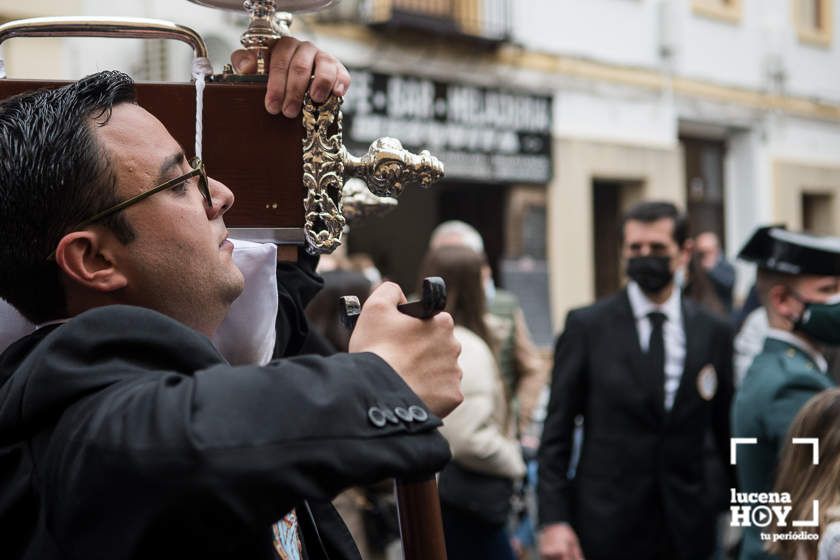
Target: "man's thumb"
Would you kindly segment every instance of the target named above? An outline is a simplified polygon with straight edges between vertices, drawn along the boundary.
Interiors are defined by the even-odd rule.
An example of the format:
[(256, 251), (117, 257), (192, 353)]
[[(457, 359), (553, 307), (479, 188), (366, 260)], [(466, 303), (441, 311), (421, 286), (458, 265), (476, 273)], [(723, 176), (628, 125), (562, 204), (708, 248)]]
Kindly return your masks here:
[(389, 303), (394, 306), (407, 302), (405, 295), (398, 284), (391, 282), (385, 282), (375, 289), (369, 298), (369, 300), (377, 300), (383, 303)]
[(237, 72), (241, 74), (250, 74), (256, 72), (256, 56), (248, 50), (240, 49), (231, 53), (231, 62)]

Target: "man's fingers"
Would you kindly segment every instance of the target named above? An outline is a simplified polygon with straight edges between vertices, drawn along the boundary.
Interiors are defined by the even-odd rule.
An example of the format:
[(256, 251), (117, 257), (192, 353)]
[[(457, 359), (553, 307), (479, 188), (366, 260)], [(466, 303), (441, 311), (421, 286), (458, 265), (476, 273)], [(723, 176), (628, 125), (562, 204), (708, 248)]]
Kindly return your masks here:
[[(273, 115), (281, 113), (288, 118), (295, 118), (300, 112), (305, 94), (308, 90), (314, 102), (319, 103), (325, 102), (329, 95), (344, 96), (351, 82), (349, 71), (335, 57), (319, 49), (309, 42), (302, 42), (290, 37), (283, 37), (276, 42), (271, 51), (269, 61), (267, 89), (265, 99), (266, 110)], [(249, 51), (240, 49), (231, 54), (231, 62), (239, 74), (253, 74), (256, 70), (256, 55)]]
[[(300, 42), (290, 37), (283, 37), (276, 42), (272, 50), (270, 57), (269, 75), (265, 103), (267, 111), (272, 114), (279, 114), (285, 103), (289, 70), (292, 63), (292, 59), (296, 52)], [(306, 70), (306, 80), (310, 75), (310, 70)]]
[(310, 88), (310, 96), (315, 103), (323, 103), (334, 89), (338, 74), (338, 61), (331, 56), (322, 51), (315, 54), (315, 71)]
[(432, 320), (435, 324), (447, 330), (452, 330), (454, 327), (454, 320), (450, 314), (446, 312), (440, 312), (435, 315)]
[(344, 65), (331, 55), (323, 51), (319, 51), (315, 58), (315, 71), (310, 91), (313, 100), (318, 103), (325, 101), (330, 94), (340, 97), (344, 95), (349, 88), (351, 79), (349, 73)]
[(349, 72), (343, 64), (337, 61), (336, 60), (338, 67), (338, 73), (332, 92), (335, 95), (341, 97), (347, 92), (350, 86), (351, 80)]
[(368, 299), (370, 300), (379, 301), (395, 306), (407, 302), (405, 295), (399, 285), (392, 282), (384, 282), (372, 292)]
[(298, 45), (289, 64), (287, 73), (285, 94), (282, 104), (282, 113), (288, 118), (293, 118), (299, 113), (314, 70), (315, 58), (319, 51), (312, 43), (304, 42)]
[(312, 43), (303, 42), (298, 47), (293, 56), (289, 69), (287, 78), (285, 98), (282, 111), (286, 117), (292, 118), (298, 115), (301, 109), (305, 95), (313, 75), (317, 72), (315, 67), (316, 57), (320, 52)]
[(245, 49), (240, 49), (231, 53), (231, 63), (237, 72), (241, 74), (251, 74), (256, 72), (257, 63), (255, 54)]

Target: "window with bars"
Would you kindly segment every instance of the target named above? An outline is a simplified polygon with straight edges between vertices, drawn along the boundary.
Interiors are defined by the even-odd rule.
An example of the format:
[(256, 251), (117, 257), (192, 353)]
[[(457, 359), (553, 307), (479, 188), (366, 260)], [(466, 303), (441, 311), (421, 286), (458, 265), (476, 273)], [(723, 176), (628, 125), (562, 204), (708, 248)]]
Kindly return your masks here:
[(692, 6), (694, 13), (702, 16), (729, 22), (736, 23), (740, 21), (741, 17), (741, 0), (692, 0)]
[(804, 42), (824, 46), (830, 45), (833, 31), (833, 0), (793, 0), (793, 18), (799, 39)]

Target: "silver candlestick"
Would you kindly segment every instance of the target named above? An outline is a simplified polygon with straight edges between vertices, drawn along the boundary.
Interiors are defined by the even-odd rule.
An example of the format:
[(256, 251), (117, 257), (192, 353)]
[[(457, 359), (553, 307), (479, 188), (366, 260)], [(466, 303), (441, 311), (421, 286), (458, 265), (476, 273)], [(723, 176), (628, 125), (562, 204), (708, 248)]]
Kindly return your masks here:
[(257, 75), (267, 75), (267, 56), (276, 41), (282, 37), (289, 34), (289, 27), (292, 22), (292, 16), (290, 12), (299, 12), (316, 11), (332, 4), (337, 0), (190, 0), (191, 2), (205, 6), (241, 12), (244, 8), (250, 17), (250, 23), (248, 29), (241, 35), (241, 43), (247, 49), (255, 53), (257, 58)]
[(292, 16), (289, 12), (277, 12), (278, 0), (244, 0), (243, 6), (250, 16), (250, 23), (248, 28), (241, 36), (241, 42), (244, 47), (256, 54), (257, 62), (256, 75), (263, 75), (267, 74), (266, 62), (270, 51), (277, 40), (284, 36), (289, 34), (289, 27), (292, 22)]

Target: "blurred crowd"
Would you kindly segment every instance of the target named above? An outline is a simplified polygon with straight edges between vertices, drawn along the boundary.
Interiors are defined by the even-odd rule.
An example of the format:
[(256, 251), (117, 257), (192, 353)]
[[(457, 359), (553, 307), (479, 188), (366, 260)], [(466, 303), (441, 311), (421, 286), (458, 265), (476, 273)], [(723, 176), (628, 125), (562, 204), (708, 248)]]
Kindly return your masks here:
[[(619, 240), (627, 285), (617, 293), (569, 313), (552, 358), (534, 345), (517, 297), (495, 285), (480, 233), (464, 221), (445, 221), (433, 231), (416, 285), (403, 287), (418, 294), (423, 277), (441, 276), (449, 289), (446, 309), (453, 317), (461, 350), (463, 404), (445, 419), (442, 430), (454, 457), (438, 478), (448, 557), (455, 559), (609, 559), (840, 558), (840, 507), (837, 418), (840, 413), (840, 391), (832, 389), (840, 375), (837, 340), (840, 287), (840, 239), (760, 227), (738, 256), (759, 265), (747, 297), (735, 298), (736, 269), (724, 254), (718, 235), (708, 230), (692, 234), (684, 214), (672, 203), (654, 201), (639, 203), (625, 214)], [(316, 331), (312, 352), (346, 351), (350, 334), (339, 322), (339, 296), (356, 295), (363, 301), (385, 279), (367, 254), (323, 257), (319, 268), (326, 286), (306, 311)], [(391, 484), (347, 490), (334, 501), (367, 559), (400, 558), (398, 522)], [(792, 514), (767, 528), (736, 522), (737, 492), (789, 494)], [(820, 523), (805, 538), (767, 538), (791, 530), (790, 519), (809, 518), (810, 499), (820, 499)], [(794, 437), (820, 437), (820, 466), (811, 466), (811, 449), (791, 443)], [(730, 458), (732, 437), (759, 440)], [(806, 314), (818, 315), (818, 329), (807, 323)]]
[[(449, 558), (513, 558), (527, 554), (535, 545), (533, 514), (533, 477), (538, 439), (540, 403), (544, 406), (548, 364), (531, 339), (525, 317), (514, 295), (495, 286), (480, 234), (471, 226), (458, 220), (442, 223), (432, 234), (416, 285), (405, 290), (419, 292), (423, 277), (442, 276), (447, 284), (447, 309), (456, 323), (455, 335), (462, 347), (459, 364), (463, 371), (462, 386), (464, 401), (447, 419), (442, 431), (450, 445), (454, 461), (439, 475), (439, 487)], [(324, 280), (324, 288), (307, 308), (307, 316), (316, 331), (312, 345), (313, 351), (346, 351), (350, 334), (339, 322), (341, 296), (356, 295), (362, 302), (384, 280), (369, 255), (355, 254), (343, 257), (333, 255), (322, 258), (318, 269)], [(351, 489), (339, 496), (334, 502), (352, 531), (364, 558), (399, 558), (399, 532), (392, 489), (388, 482), (371, 487)]]

